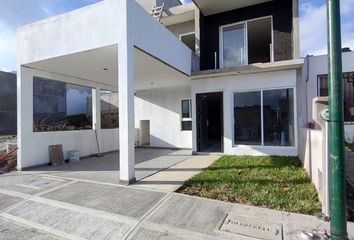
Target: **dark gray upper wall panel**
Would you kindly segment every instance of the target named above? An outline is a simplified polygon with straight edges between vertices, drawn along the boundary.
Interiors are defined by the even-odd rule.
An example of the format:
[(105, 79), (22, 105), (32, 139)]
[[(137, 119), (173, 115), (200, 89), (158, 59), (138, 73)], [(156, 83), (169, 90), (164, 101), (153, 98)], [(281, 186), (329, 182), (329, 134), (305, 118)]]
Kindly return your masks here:
[(2, 93), (6, 92), (7, 93), (11, 93), (15, 95), (16, 96), (16, 79), (16, 74), (7, 72), (4, 72), (0, 71), (0, 92)]
[(219, 53), (219, 27), (225, 25), (239, 22), (251, 19), (267, 16), (273, 16), (274, 46), (274, 61), (289, 60), (293, 58), (292, 30), (293, 28), (293, 11), (292, 0), (275, 0), (273, 1), (230, 11), (208, 16), (201, 15), (200, 19), (201, 33), (200, 47), (201, 53), (201, 70), (214, 69), (214, 52)]
[(5, 134), (16, 134), (17, 128), (17, 93), (16, 74), (12, 73), (4, 72), (0, 72), (0, 135)]

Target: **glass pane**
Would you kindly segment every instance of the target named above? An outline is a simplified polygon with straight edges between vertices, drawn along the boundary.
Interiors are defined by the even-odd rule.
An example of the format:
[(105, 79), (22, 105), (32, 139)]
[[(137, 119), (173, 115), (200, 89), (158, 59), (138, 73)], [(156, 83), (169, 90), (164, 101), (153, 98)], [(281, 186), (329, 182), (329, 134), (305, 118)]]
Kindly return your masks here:
[(328, 77), (325, 75), (321, 76), (318, 76), (318, 88), (319, 86), (318, 92), (319, 96), (328, 96)]
[(191, 118), (190, 109), (190, 101), (188, 100), (182, 100), (182, 118)]
[(34, 98), (33, 102), (34, 118), (34, 125), (33, 127), (35, 132), (50, 131), (64, 131), (69, 130), (92, 129), (92, 90), (91, 88), (45, 79), (35, 77), (33, 83)]
[(259, 91), (255, 92), (234, 93), (234, 117), (235, 121), (234, 130), (234, 134), (235, 144), (252, 145), (261, 145), (261, 94)]
[(119, 126), (119, 118), (118, 97), (118, 93), (110, 91), (105, 90), (101, 90), (100, 95), (101, 116), (101, 128), (103, 129), (107, 129), (118, 128)]
[(354, 74), (353, 72), (349, 72), (347, 73), (343, 73), (344, 94), (344, 121), (347, 122), (354, 122)]
[(191, 131), (192, 129), (192, 121), (182, 121), (182, 131)]
[(264, 136), (264, 145), (269, 146), (294, 146), (294, 106), (293, 89), (284, 89), (280, 90), (268, 90), (263, 92), (263, 102)]
[(247, 34), (248, 46), (248, 64), (257, 63), (261, 62), (264, 63), (271, 61), (271, 53), (272, 33), (271, 18), (261, 18), (263, 19), (254, 20), (247, 23), (247, 30), (248, 36)]
[(237, 26), (227, 27), (223, 29), (223, 67), (226, 68), (244, 65), (245, 63), (245, 36), (244, 25), (239, 25)]

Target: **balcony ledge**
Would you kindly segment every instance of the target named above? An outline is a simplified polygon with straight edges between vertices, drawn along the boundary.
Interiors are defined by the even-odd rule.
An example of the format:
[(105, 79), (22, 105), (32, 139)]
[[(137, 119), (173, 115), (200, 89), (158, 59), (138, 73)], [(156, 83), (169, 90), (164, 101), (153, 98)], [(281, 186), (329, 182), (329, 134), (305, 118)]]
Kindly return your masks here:
[(289, 60), (281, 61), (266, 63), (257, 63), (244, 66), (229, 68), (206, 70), (205, 70), (192, 73), (191, 80), (196, 80), (206, 78), (220, 77), (227, 76), (258, 73), (266, 72), (286, 70), (295, 69), (300, 69), (304, 63), (304, 59), (295, 59), (293, 60)]

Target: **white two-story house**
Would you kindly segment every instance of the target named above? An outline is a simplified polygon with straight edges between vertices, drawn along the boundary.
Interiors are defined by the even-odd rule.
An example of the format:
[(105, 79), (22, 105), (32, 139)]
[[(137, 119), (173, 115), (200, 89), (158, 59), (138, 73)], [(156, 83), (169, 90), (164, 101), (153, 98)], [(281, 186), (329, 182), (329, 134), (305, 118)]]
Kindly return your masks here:
[(82, 157), (97, 153), (95, 135), (96, 131), (101, 151), (106, 152), (119, 150), (120, 180), (125, 183), (133, 182), (135, 178), (134, 164), (135, 158), (134, 147), (139, 146), (158, 148), (182, 148), (191, 149), (193, 153), (218, 153), (244, 155), (285, 155), (296, 156), (298, 152), (298, 122), (304, 121), (298, 105), (297, 84), (301, 79), (301, 69), (303, 62), (299, 57), (298, 0), (243, 0), (237, 1), (219, 0), (217, 5), (213, 0), (196, 0), (192, 3), (183, 5), (176, 0), (167, 4), (160, 20), (153, 18), (147, 11), (152, 6), (161, 4), (165, 1), (104, 0), (98, 3), (64, 14), (18, 28), (18, 141), (19, 145), (18, 168), (23, 169), (49, 163), (48, 145), (62, 144), (65, 155), (69, 149), (78, 149)]

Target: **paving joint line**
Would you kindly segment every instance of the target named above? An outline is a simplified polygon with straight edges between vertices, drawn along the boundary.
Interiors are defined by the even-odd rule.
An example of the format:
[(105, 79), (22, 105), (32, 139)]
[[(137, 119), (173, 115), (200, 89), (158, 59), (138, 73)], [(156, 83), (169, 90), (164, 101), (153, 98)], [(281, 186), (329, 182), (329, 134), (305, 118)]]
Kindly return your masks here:
[(44, 234), (48, 234), (50, 236), (56, 238), (54, 239), (59, 238), (61, 240), (65, 240), (65, 239), (69, 240), (73, 240), (68, 238), (67, 238), (61, 235), (57, 235), (51, 232), (43, 231), (36, 228), (28, 225), (21, 222), (16, 221), (12, 219), (6, 217), (1, 214), (3, 213), (0, 213), (0, 219), (9, 223), (11, 223), (17, 226), (19, 226), (25, 228), (31, 227), (32, 228), (37, 230), (38, 232), (39, 233)]
[(42, 197), (36, 197), (31, 199), (31, 200), (35, 202), (49, 205), (53, 207), (55, 207), (86, 214), (92, 215), (94, 216), (103, 218), (107, 220), (123, 223), (131, 224), (135, 224), (138, 220), (138, 219), (132, 217), (126, 216), (119, 214), (113, 213), (86, 207), (73, 204), (56, 200), (44, 198)]
[[(215, 240), (216, 235), (209, 235), (205, 233), (197, 232), (190, 230), (179, 228), (167, 225), (168, 224), (161, 224), (149, 222), (146, 222), (142, 223), (143, 228), (144, 227), (154, 231), (165, 231), (173, 233), (177, 235), (181, 235), (178, 233), (183, 233), (186, 235), (190, 235), (205, 239), (211, 240)], [(213, 231), (215, 232), (213, 233), (219, 233), (217, 232)]]
[(183, 160), (179, 162), (178, 162), (166, 167), (161, 169), (154, 173), (150, 174), (146, 176), (141, 179), (140, 179), (136, 182), (143, 180), (152, 176), (159, 173), (171, 168), (175, 167), (177, 165), (186, 161), (190, 159), (191, 158), (187, 158)]
[[(119, 187), (131, 189), (132, 188), (138, 190), (150, 191), (155, 192), (162, 193), (166, 193), (166, 191), (164, 191), (153, 189), (143, 189), (140, 187), (132, 185), (127, 186), (116, 183), (103, 182), (99, 181), (89, 180), (77, 178), (67, 177), (65, 177), (53, 175), (42, 173), (35, 174), (31, 173), (25, 173), (29, 175), (34, 175), (44, 177), (51, 177), (61, 179), (69, 180), (73, 181), (90, 183), (103, 185)], [(138, 181), (140, 181), (139, 179)], [(118, 180), (117, 181), (118, 183)]]
[(124, 240), (128, 239), (131, 235), (131, 234), (135, 232), (136, 229), (141, 226), (141, 224), (145, 222), (145, 220), (156, 212), (157, 212), (159, 206), (160, 206), (165, 203), (168, 199), (170, 197), (171, 193), (167, 193), (162, 199), (151, 208), (139, 219), (137, 223), (130, 228), (126, 233), (126, 234), (123, 235), (122, 240)]
[(54, 187), (45, 191), (37, 193), (38, 194), (33, 195), (34, 197), (38, 197), (51, 192), (54, 191), (55, 191), (68, 186), (77, 182), (79, 181), (76, 180), (72, 180), (69, 182), (56, 187)]
[(23, 225), (31, 227), (43, 232), (48, 233), (46, 234), (54, 235), (60, 238), (64, 238), (72, 240), (88, 240), (65, 232), (51, 227), (48, 227), (44, 225), (37, 223), (21, 218), (5, 213), (1, 213), (0, 216), (6, 219), (6, 220), (10, 220), (13, 222), (23, 224)]

